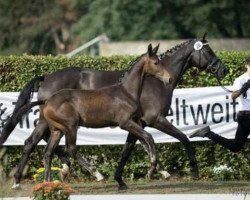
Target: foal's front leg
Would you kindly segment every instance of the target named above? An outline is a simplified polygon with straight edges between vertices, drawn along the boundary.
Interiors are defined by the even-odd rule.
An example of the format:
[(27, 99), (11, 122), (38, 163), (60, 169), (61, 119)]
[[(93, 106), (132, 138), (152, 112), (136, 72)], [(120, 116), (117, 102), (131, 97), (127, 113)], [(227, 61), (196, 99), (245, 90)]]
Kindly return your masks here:
[(144, 144), (149, 155), (151, 166), (151, 167), (148, 172), (148, 176), (149, 178), (151, 177), (153, 173), (156, 169), (157, 162), (156, 157), (155, 145), (153, 137), (140, 126), (136, 123), (134, 121), (130, 120), (126, 125), (122, 127), (124, 129), (128, 131), (134, 135), (135, 137), (140, 138), (140, 141)]

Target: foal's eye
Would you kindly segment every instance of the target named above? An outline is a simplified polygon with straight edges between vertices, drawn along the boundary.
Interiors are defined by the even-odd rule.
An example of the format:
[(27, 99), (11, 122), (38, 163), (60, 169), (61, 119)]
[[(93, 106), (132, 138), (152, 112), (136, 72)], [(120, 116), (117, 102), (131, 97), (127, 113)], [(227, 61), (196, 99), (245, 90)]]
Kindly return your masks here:
[(155, 61), (154, 64), (157, 65), (160, 63), (157, 61)]

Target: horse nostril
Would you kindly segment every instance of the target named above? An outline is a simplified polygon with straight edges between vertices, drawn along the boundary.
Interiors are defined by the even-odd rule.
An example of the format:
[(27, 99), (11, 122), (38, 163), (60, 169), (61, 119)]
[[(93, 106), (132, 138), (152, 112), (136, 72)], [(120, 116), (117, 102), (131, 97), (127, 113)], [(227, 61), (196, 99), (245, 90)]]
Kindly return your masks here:
[(173, 78), (169, 77), (167, 83), (167, 84), (171, 84), (172, 83), (172, 79)]

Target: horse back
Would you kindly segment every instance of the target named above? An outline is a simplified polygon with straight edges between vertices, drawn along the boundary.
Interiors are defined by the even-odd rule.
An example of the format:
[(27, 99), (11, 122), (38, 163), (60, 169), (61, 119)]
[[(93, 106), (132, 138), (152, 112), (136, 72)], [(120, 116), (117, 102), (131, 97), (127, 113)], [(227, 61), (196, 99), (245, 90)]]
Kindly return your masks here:
[(76, 67), (69, 67), (57, 71), (46, 76), (44, 81), (41, 85), (38, 92), (38, 99), (43, 100), (44, 100), (48, 99), (51, 95), (60, 90), (65, 89), (95, 89), (111, 85), (117, 83), (119, 79), (124, 72), (125, 71), (101, 71), (93, 69), (82, 68)]

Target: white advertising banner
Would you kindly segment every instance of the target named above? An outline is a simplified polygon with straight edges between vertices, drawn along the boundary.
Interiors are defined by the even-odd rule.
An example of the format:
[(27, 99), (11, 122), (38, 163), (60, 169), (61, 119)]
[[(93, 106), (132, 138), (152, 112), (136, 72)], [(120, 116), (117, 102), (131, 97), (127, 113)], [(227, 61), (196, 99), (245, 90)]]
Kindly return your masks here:
[[(220, 87), (204, 87), (202, 88), (174, 89), (174, 95), (173, 95), (171, 108), (167, 117), (170, 122), (185, 134), (187, 135), (199, 128), (209, 125), (213, 131), (227, 138), (234, 138), (237, 123), (236, 122), (236, 115), (238, 107), (238, 102), (232, 100), (230, 96), (231, 94), (226, 92)], [(93, 145), (124, 144), (127, 136), (127, 132), (118, 128), (106, 128), (94, 129), (81, 127), (78, 131), (77, 145)], [(39, 110), (38, 106), (31, 109), (13, 131), (4, 145), (23, 145), (25, 140), (29, 137), (38, 121), (39, 115)], [(19, 93), (13, 92), (0, 92), (0, 103), (4, 104), (0, 108), (1, 113), (0, 120), (4, 119), (12, 113), (13, 109)], [(176, 139), (153, 128), (145, 128), (151, 134), (152, 134), (156, 143), (176, 142)], [(191, 141), (200, 140), (205, 140), (201, 138), (192, 138)], [(65, 144), (64, 137), (59, 144)], [(36, 101), (36, 94), (35, 94), (32, 101)], [(45, 142), (41, 142), (38, 144), (45, 144)]]

